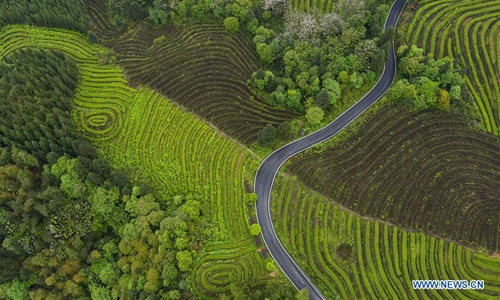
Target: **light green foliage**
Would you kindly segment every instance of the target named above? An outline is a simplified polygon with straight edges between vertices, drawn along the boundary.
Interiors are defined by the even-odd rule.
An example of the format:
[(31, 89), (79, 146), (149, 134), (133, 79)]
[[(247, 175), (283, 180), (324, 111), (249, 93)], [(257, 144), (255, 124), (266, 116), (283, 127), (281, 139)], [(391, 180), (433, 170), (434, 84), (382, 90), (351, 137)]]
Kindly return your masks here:
[(269, 64), (271, 64), (273, 60), (273, 53), (272, 48), (268, 45), (264, 43), (260, 43), (256, 46), (256, 50), (259, 55), (260, 59), (265, 62)]
[[(412, 107), (416, 109), (436, 108), (442, 110), (448, 110), (451, 104), (450, 99), (456, 100), (460, 97), (461, 89), (460, 85), (464, 83), (463, 78), (453, 66), (453, 60), (446, 58), (435, 60), (431, 57), (424, 57), (422, 49), (413, 45), (409, 48), (406, 46), (401, 46), (398, 50), (398, 54), (404, 56), (400, 59), (401, 63), (398, 67), (401, 72), (407, 77), (395, 83), (391, 89), (388, 95), (391, 99), (404, 103), (411, 103)], [(453, 103), (457, 107), (461, 107), (462, 103), (458, 102)]]
[(135, 211), (137, 216), (145, 216), (149, 214), (150, 212), (155, 211), (160, 209), (160, 206), (158, 202), (156, 202), (152, 194), (149, 194), (142, 197), (138, 200), (136, 204)]
[(153, 6), (149, 8), (148, 13), (149, 11), (149, 20), (158, 25), (163, 25), (167, 24), (169, 17), (169, 12), (163, 8), (163, 1), (161, 0), (156, 0), (153, 2)]
[(335, 80), (331, 78), (330, 78), (323, 81), (323, 86), (328, 93), (328, 98), (331, 104), (335, 105), (338, 100), (341, 96), (341, 91), (340, 84)]
[(426, 77), (420, 77), (415, 85), (416, 87), (415, 99), (414, 103), (417, 109), (423, 109), (431, 107), (436, 106), (437, 94), (439, 88), (439, 84), (430, 80)]
[(302, 107), (301, 103), (302, 95), (299, 90), (293, 89), (289, 89), (286, 93), (286, 107), (289, 109), (296, 111), (302, 111)]
[[(496, 112), (498, 108), (498, 104), (490, 99), (497, 99), (500, 89), (499, 81), (490, 79), (499, 77), (500, 64), (498, 59), (500, 51), (494, 45), (498, 44), (498, 25), (494, 20), (497, 15), (494, 10), (499, 8), (499, 2), (486, 0), (476, 1), (444, 2), (440, 0), (419, 1), (415, 13), (415, 17), (406, 29), (405, 40), (409, 43), (417, 44), (436, 59), (445, 59), (454, 58), (454, 65), (467, 69), (467, 73), (461, 75), (451, 71), (453, 64), (447, 72), (440, 74), (441, 87), (448, 91), (452, 100), (456, 100), (460, 98), (457, 88), (452, 92), (450, 86), (459, 86), (463, 90), (466, 86), (470, 96), (466, 92), (460, 101), (451, 101), (450, 110), (462, 116), (470, 124), (481, 122), (485, 129), (497, 135), (498, 131), (499, 116)], [(470, 103), (473, 98), (476, 103)]]
[(235, 33), (239, 31), (239, 22), (237, 18), (235, 17), (226, 17), (224, 21), (224, 26), (228, 32), (233, 33)]
[(451, 87), (449, 95), (450, 94), (450, 99), (456, 100), (460, 99), (461, 93), (461, 87), (456, 85), (455, 85)]
[[(265, 273), (265, 261), (255, 252), (256, 248), (246, 225), (242, 222), (249, 213), (241, 202), (245, 193), (242, 184), (251, 154), (236, 144), (218, 134), (208, 125), (190, 115), (152, 91), (146, 89), (136, 90), (127, 86), (120, 67), (99, 64), (97, 60), (98, 46), (88, 44), (85, 37), (48, 29), (35, 29), (11, 27), (0, 30), (0, 40), (6, 35), (19, 38), (8, 39), (13, 43), (22, 42), (23, 46), (56, 47), (68, 52), (73, 57), (82, 71), (81, 82), (75, 98), (73, 114), (75, 122), (83, 134), (112, 159), (112, 164), (134, 171), (138, 177), (147, 178), (161, 193), (160, 207), (143, 198), (141, 188), (133, 188), (132, 195), (120, 195), (119, 190), (102, 188), (88, 189), (91, 215), (94, 221), (93, 228), (116, 236), (117, 252), (108, 257), (103, 249), (98, 249), (102, 256), (93, 255), (91, 264), (98, 266), (92, 276), (99, 281), (99, 272), (104, 269), (102, 276), (107, 282), (114, 279), (114, 271), (105, 267), (112, 257), (120, 274), (113, 286), (112, 294), (119, 298), (131, 293), (157, 290), (156, 272), (151, 271), (148, 278), (148, 270), (154, 268), (158, 271), (160, 286), (186, 291), (186, 282), (179, 279), (191, 275), (191, 282), (205, 282), (202, 290), (196, 289), (196, 285), (188, 287), (201, 298), (228, 291), (227, 285), (214, 284), (217, 274), (201, 276), (203, 271), (221, 261), (218, 251), (208, 248), (201, 257), (192, 249), (204, 249), (206, 240), (217, 241), (217, 245), (235, 250), (227, 260), (227, 265), (243, 268), (252, 267), (236, 274), (230, 281), (241, 282), (241, 286), (261, 285), (270, 280)], [(100, 177), (107, 167), (100, 162), (95, 163), (91, 160), (94, 175)], [(194, 191), (199, 192), (201, 198), (191, 199), (175, 196)], [(92, 293), (107, 298), (108, 291), (92, 287)], [(68, 283), (65, 288), (74, 296), (78, 290), (72, 283)], [(67, 170), (67, 166), (62, 165), (54, 172), (62, 176)], [(51, 260), (46, 256), (35, 259), (43, 266)], [(57, 204), (58, 199), (47, 191), (47, 195)], [(57, 285), (54, 275), (47, 282)], [(176, 248), (184, 248), (188, 238), (187, 249), (179, 252)], [(104, 185), (110, 174), (101, 177)], [(135, 218), (120, 218), (132, 214)], [(55, 36), (60, 44), (53, 43)], [(25, 38), (36, 34), (36, 38)], [(1, 44), (8, 50), (8, 44)]]
[(394, 101), (406, 102), (411, 101), (414, 99), (415, 95), (415, 85), (409, 83), (407, 79), (401, 79), (403, 80), (399, 80), (392, 85), (387, 95), (391, 99), (396, 100)]
[(349, 80), (351, 84), (352, 84), (355, 89), (359, 89), (362, 86), (363, 82), (363, 77), (359, 76), (356, 71), (355, 73), (352, 73)]
[(446, 110), (449, 108), (450, 104), (450, 95), (447, 90), (439, 89), (437, 93), (437, 96), (436, 107), (441, 110)]
[(258, 137), (257, 141), (261, 147), (266, 147), (274, 141), (276, 137), (276, 128), (274, 128), (271, 124), (267, 124), (263, 129), (258, 132)]
[(320, 124), (323, 119), (324, 115), (324, 114), (323, 110), (319, 107), (315, 106), (311, 106), (311, 107), (307, 109), (306, 116), (306, 120), (307, 118), (308, 122), (314, 125)]
[(259, 224), (255, 223), (250, 226), (250, 233), (255, 236), (260, 234), (261, 232), (261, 228)]
[(340, 73), (339, 71), (338, 77), (339, 81), (343, 84), (345, 84), (349, 82), (350, 77), (347, 71), (341, 71)]
[(179, 269), (184, 272), (186, 272), (190, 270), (191, 266), (193, 261), (191, 253), (188, 251), (179, 251), (181, 252), (177, 252), (176, 257), (178, 264)]

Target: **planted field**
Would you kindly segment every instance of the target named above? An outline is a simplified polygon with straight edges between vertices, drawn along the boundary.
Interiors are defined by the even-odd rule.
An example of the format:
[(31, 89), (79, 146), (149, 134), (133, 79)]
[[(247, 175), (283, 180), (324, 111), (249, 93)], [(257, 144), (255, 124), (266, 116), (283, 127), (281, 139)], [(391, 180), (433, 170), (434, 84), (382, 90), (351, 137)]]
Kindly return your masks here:
[(265, 283), (269, 277), (265, 269), (265, 263), (249, 231), (248, 210), (243, 201), (245, 191), (244, 180), (252, 177), (247, 172), (253, 159), (248, 151), (222, 136), (201, 120), (188, 113), (153, 91), (143, 88), (138, 90), (128, 87), (120, 67), (99, 65), (98, 47), (88, 43), (83, 36), (67, 31), (32, 28), (27, 26), (11, 26), (0, 29), (0, 56), (5, 56), (17, 49), (24, 47), (39, 47), (61, 50), (74, 58), (81, 72), (81, 83), (76, 94), (74, 118), (84, 134), (105, 152), (114, 163), (130, 170), (138, 176), (144, 177), (167, 196), (192, 193), (202, 195), (210, 205), (213, 227), (207, 229), (207, 237), (211, 242), (202, 251), (203, 255), (196, 261), (190, 278), (195, 292), (202, 298), (210, 298), (229, 290), (230, 283), (249, 288)]
[[(443, 240), (423, 234), (408, 232), (386, 224), (363, 219), (338, 207), (320, 196), (300, 187), (298, 182), (284, 176), (279, 178), (274, 190), (272, 212), (278, 236), (292, 256), (320, 288), (327, 299), (334, 299), (339, 296), (343, 299), (497, 299), (500, 295), (500, 259), (485, 255)], [(415, 279), (449, 279), (484, 280), (484, 290), (413, 290), (411, 281)]]
[(251, 92), (246, 82), (259, 67), (253, 45), (241, 34), (228, 34), (223, 26), (204, 25), (183, 29), (171, 27), (161, 30), (155, 30), (145, 23), (130, 31), (119, 39), (107, 38), (110, 34), (105, 27), (103, 9), (91, 1), (88, 12), (96, 27), (108, 46), (116, 52), (119, 64), (123, 67), (131, 83), (148, 85), (166, 97), (175, 101), (213, 124), (225, 133), (247, 144), (256, 140), (257, 132), (267, 124), (275, 125), (293, 118), (296, 114), (273, 108), (266, 104)]
[(333, 7), (334, 1), (332, 0), (290, 0), (290, 4), (294, 9), (296, 11), (306, 12), (309, 13), (313, 7), (318, 9), (321, 12), (326, 14), (331, 12)]
[(340, 146), (331, 148), (319, 154), (307, 154), (295, 160), (288, 169), (311, 187), (319, 191), (338, 203), (361, 214), (381, 219), (405, 227), (452, 239), (460, 243), (477, 245), (495, 251), (499, 251), (500, 199), (499, 185), (500, 179), (500, 146), (497, 138), (485, 133), (481, 133), (467, 129), (461, 122), (449, 115), (432, 113), (405, 113), (394, 107), (387, 107), (377, 113), (378, 118), (372, 118), (353, 136)]
[(498, 136), (498, 128), (500, 120), (498, 103), (500, 95), (499, 83), (500, 79), (500, 49), (499, 45), (500, 23), (500, 2), (495, 0), (465, 1), (437, 0), (419, 0), (418, 6), (406, 35), (406, 40), (422, 47), (437, 58), (448, 56), (455, 58), (463, 69), (467, 70), (466, 81), (470, 91), (479, 107), (486, 129)]

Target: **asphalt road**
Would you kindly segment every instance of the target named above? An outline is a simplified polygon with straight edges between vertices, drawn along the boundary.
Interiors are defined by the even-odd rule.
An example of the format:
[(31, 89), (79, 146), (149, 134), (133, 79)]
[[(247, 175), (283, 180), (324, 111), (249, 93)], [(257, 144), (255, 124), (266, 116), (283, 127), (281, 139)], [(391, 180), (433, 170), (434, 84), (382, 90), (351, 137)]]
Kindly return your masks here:
[[(269, 252), (282, 270), (298, 290), (305, 288), (309, 290), (310, 299), (326, 299), (311, 281), (297, 265), (281, 244), (275, 232), (270, 212), (270, 198), (271, 192), (277, 172), (283, 163), (292, 156), (332, 137), (349, 124), (383, 96), (392, 84), (396, 74), (396, 60), (393, 46), (392, 45), (389, 59), (386, 63), (382, 75), (376, 85), (361, 99), (331, 123), (322, 129), (284, 146), (275, 151), (264, 160), (260, 166), (256, 174), (254, 188), (255, 192), (258, 196), (258, 200), (256, 204), (257, 220), (262, 229), (262, 236)], [(396, 0), (391, 8), (390, 12), (386, 20), (385, 29), (392, 27), (394, 28), (405, 5), (407, 0)]]

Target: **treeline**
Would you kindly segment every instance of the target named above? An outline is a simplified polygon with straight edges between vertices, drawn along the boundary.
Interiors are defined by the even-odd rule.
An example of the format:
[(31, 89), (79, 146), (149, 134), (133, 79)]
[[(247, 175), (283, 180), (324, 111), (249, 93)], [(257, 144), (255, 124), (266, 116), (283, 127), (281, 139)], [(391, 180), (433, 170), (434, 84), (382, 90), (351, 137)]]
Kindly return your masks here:
[(0, 27), (11, 24), (26, 24), (46, 27), (63, 28), (77, 31), (83, 33), (87, 33), (89, 23), (85, 11), (84, 0), (2, 0), (0, 3)]
[(205, 215), (207, 209), (196, 195), (180, 195), (170, 199), (159, 199), (146, 184), (131, 184), (125, 172), (113, 169), (108, 160), (100, 156), (94, 147), (79, 136), (72, 120), (71, 103), (78, 81), (78, 69), (73, 61), (59, 52), (30, 49), (16, 52), (4, 59), (0, 64), (0, 100), (2, 117), (0, 131), (0, 208), (0, 293), (12, 299), (63, 299), (68, 298), (119, 299), (178, 299), (191, 295), (186, 288), (186, 279), (197, 251), (211, 235)]

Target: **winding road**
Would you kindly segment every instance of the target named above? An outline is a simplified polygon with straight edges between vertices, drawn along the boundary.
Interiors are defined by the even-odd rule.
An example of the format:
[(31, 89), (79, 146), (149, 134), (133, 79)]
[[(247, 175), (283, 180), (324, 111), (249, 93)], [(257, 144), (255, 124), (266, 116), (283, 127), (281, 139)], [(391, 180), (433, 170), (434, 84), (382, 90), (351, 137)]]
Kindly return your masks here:
[[(307, 149), (332, 137), (348, 125), (383, 96), (392, 84), (396, 74), (396, 59), (394, 49), (394, 44), (391, 47), (389, 60), (386, 63), (382, 75), (377, 83), (367, 94), (327, 126), (313, 133), (286, 145), (275, 151), (264, 160), (257, 171), (255, 178), (254, 190), (258, 197), (256, 204), (257, 220), (262, 229), (261, 233), (268, 250), (281, 269), (297, 289), (308, 288), (310, 299), (326, 299), (311, 281), (297, 265), (290, 255), (288, 254), (279, 240), (274, 229), (270, 211), (270, 200), (271, 192), (278, 170), (285, 161), (291, 157)], [(408, 0), (395, 0), (387, 17), (384, 29), (395, 28), (401, 13)]]

